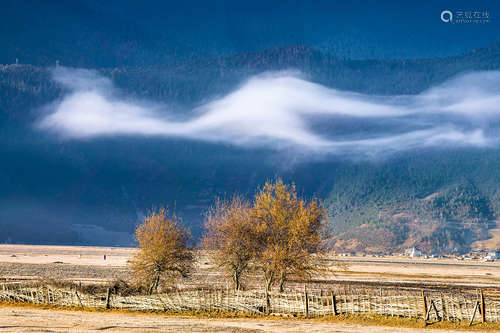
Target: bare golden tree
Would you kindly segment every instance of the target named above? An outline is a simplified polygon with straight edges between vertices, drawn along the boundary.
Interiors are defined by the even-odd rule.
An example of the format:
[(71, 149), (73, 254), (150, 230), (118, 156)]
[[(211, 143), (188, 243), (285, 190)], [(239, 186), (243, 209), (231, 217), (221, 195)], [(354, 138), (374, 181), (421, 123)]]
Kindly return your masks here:
[(235, 195), (231, 200), (217, 200), (214, 206), (210, 208), (206, 215), (204, 224), (205, 228), (205, 233), (202, 244), (205, 249), (212, 251), (213, 256), (217, 264), (228, 272), (234, 284), (236, 290), (241, 289), (241, 276), (248, 270), (250, 262), (252, 258), (255, 246), (252, 235), (253, 231), (250, 218), (250, 206), (248, 202), (239, 196)]
[(316, 199), (308, 203), (297, 197), (295, 186), (285, 184), (279, 179), (273, 183), (267, 182), (256, 196), (251, 215), (255, 231), (254, 230), (256, 248), (255, 253), (256, 264), (260, 269), (264, 276), (266, 292), (269, 292), (273, 284), (278, 283), (281, 292), (283, 289), (284, 282), (291, 276), (304, 278), (309, 277), (312, 272), (317, 270), (317, 265), (312, 254), (320, 250), (321, 238), (320, 234), (324, 213)]
[(161, 278), (174, 278), (178, 276), (186, 277), (192, 268), (194, 259), (192, 251), (188, 248), (188, 244), (190, 237), (189, 231), (182, 227), (175, 215), (170, 216), (166, 209), (162, 208), (157, 211), (153, 211), (145, 218), (143, 223), (136, 230), (136, 237), (139, 247), (138, 251), (131, 261), (131, 268), (137, 281), (143, 285), (146, 285), (150, 294), (157, 291)]

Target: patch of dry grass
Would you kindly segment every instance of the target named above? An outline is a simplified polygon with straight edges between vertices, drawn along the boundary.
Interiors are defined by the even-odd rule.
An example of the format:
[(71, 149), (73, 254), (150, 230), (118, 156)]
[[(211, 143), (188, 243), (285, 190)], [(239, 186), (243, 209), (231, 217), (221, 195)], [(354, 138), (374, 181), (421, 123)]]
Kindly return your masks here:
[(474, 323), (470, 327), (468, 322), (462, 321), (450, 321), (434, 322), (428, 321), (426, 326), (423, 319), (396, 317), (377, 315), (339, 315), (337, 316), (329, 316), (312, 319), (311, 320), (315, 321), (351, 324), (356, 324), (366, 326), (379, 326), (403, 328), (417, 328), (459, 330), (457, 329), (466, 330), (489, 331), (500, 331), (500, 323)]
[[(399, 279), (403, 278), (412, 279), (438, 279), (447, 280), (451, 279), (455, 280), (459, 277), (450, 275), (449, 276), (445, 275), (425, 274), (410, 274), (398, 273), (376, 272), (362, 272), (346, 270), (339, 270), (334, 273), (341, 273), (345, 275), (349, 275), (354, 276), (356, 275), (361, 276), (372, 275), (382, 277), (398, 278)], [(489, 276), (481, 276), (480, 278), (484, 280), (499, 282), (500, 278)], [(472, 275), (463, 275), (458, 278), (462, 279), (469, 279), (478, 278), (478, 276)]]

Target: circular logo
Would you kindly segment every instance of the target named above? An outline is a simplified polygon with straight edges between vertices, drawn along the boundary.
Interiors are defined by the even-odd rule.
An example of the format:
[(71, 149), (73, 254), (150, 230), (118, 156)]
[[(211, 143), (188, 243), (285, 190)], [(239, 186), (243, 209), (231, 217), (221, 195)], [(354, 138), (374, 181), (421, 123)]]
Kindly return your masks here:
[(451, 22), (453, 18), (453, 16), (452, 12), (448, 10), (445, 10), (441, 12), (441, 20), (446, 23)]

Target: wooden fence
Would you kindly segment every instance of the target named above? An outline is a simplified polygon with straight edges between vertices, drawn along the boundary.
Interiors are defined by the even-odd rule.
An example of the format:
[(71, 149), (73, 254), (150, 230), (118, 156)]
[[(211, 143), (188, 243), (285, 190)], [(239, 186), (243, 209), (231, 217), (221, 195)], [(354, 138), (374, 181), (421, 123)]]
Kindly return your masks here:
[[(152, 295), (151, 296), (137, 295), (126, 296), (116, 295), (109, 289), (107, 293), (97, 294), (87, 294), (74, 290), (44, 286), (0, 283), (0, 300), (18, 302), (87, 308), (108, 308), (142, 311), (183, 311), (206, 312), (228, 312), (301, 317), (315, 317), (345, 314), (374, 314), (412, 318), (423, 318), (427, 320), (477, 321), (500, 322), (500, 299), (486, 295), (481, 291), (474, 292), (406, 290), (390, 289), (341, 289), (305, 291), (286, 292), (282, 293), (272, 292), (267, 295), (262, 290), (238, 291), (228, 288), (185, 290)], [(266, 306), (268, 297), (270, 306)]]

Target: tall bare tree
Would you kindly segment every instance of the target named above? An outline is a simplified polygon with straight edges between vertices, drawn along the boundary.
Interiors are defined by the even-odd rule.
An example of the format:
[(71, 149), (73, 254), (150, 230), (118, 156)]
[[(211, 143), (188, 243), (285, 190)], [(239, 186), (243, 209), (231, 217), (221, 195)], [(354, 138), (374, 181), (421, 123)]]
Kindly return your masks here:
[(192, 268), (194, 259), (192, 251), (188, 247), (188, 242), (190, 238), (189, 231), (182, 227), (175, 215), (170, 216), (166, 209), (162, 208), (157, 211), (153, 211), (145, 218), (143, 223), (136, 230), (136, 237), (139, 247), (138, 251), (131, 261), (131, 268), (137, 281), (144, 285), (146, 285), (150, 294), (157, 291), (161, 278), (174, 278), (178, 276), (186, 277)]
[(235, 196), (230, 200), (217, 200), (214, 206), (207, 211), (205, 222), (205, 234), (202, 243), (205, 249), (211, 250), (216, 263), (221, 267), (225, 269), (231, 277), (236, 290), (241, 289), (241, 277), (247, 271), (254, 252), (253, 230), (250, 218), (250, 206), (248, 202), (239, 196)]
[(318, 201), (314, 200), (308, 203), (302, 199), (298, 198), (294, 184), (286, 186), (280, 178), (273, 183), (267, 182), (257, 195), (251, 212), (252, 222), (254, 226), (254, 230), (256, 248), (255, 253), (256, 264), (261, 270), (264, 276), (266, 292), (269, 292), (273, 284), (278, 283), (281, 292), (283, 291), (284, 283), (290, 276), (307, 278), (317, 267), (312, 254), (319, 251), (321, 240), (320, 232), (322, 227), (324, 213)]

